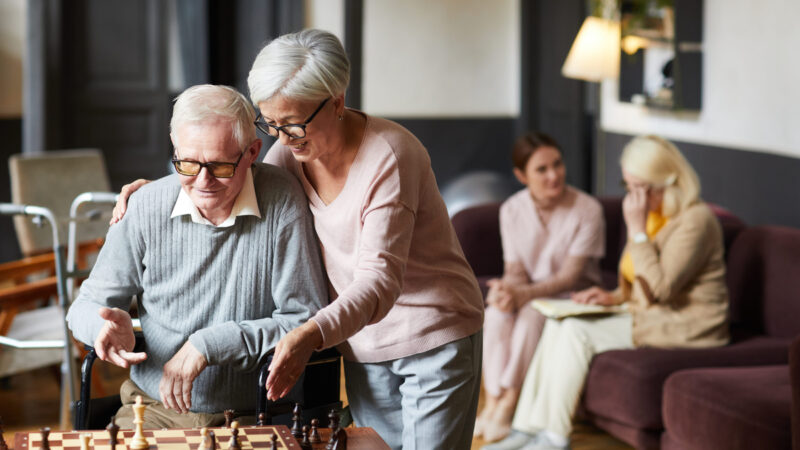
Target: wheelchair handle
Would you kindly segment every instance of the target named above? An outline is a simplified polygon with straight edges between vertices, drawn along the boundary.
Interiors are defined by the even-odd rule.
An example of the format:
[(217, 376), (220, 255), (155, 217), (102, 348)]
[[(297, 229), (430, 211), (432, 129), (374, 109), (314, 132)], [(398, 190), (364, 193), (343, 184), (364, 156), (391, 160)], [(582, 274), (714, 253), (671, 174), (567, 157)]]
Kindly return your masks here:
[(27, 205), (23, 205), (10, 203), (0, 203), (0, 214), (5, 215), (26, 215), (26, 209)]

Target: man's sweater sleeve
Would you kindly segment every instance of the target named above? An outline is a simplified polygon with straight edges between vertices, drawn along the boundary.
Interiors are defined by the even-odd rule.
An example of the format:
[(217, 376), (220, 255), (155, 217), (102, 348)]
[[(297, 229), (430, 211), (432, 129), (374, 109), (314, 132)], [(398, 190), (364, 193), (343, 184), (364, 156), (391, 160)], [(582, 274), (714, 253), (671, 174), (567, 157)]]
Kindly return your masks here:
[(67, 316), (68, 324), (75, 338), (92, 346), (105, 321), (97, 314), (100, 307), (119, 308), (125, 311), (129, 310), (133, 296), (141, 294), (141, 284), (143, 268), (141, 239), (136, 236), (136, 203), (133, 197), (128, 212), (120, 222), (111, 226), (89, 277), (80, 287), (80, 293), (69, 309)]
[[(210, 365), (229, 364), (239, 370), (253, 370), (263, 363), (266, 356), (284, 335), (306, 321), (327, 303), (326, 283), (324, 278), (320, 255), (309, 212), (303, 204), (295, 206), (292, 211), (280, 215), (281, 219), (277, 231), (265, 245), (272, 245), (270, 287), (275, 309), (270, 317), (238, 322), (230, 321), (199, 330), (191, 335), (189, 340), (207, 359)], [(264, 299), (242, 299), (239, 301), (267, 301)]]

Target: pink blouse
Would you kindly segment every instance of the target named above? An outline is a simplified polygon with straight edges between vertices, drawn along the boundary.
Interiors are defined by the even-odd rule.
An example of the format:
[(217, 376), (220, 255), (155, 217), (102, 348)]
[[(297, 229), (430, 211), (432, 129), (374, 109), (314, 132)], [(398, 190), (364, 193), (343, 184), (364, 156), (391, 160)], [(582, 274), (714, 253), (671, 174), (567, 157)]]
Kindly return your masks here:
[(461, 249), (437, 186), (427, 152), (418, 139), (401, 126), (388, 120), (367, 116), (365, 135), (342, 190), (336, 199), (326, 205), (305, 177), (302, 165), (294, 159), (289, 148), (276, 141), (264, 161), (286, 168), (301, 181), (308, 198), (329, 281), (331, 303), (313, 318), (322, 332), (324, 348), (344, 343), (338, 347), (348, 359), (363, 362), (379, 362), (417, 354), (476, 333), (483, 324), (483, 303), (477, 283)]
[(596, 199), (577, 189), (568, 186), (565, 198), (553, 211), (547, 225), (542, 222), (537, 212), (535, 204), (527, 188), (516, 193), (503, 203), (500, 210), (500, 225), (504, 259), (505, 263), (521, 263), (533, 284), (557, 274), (568, 256), (585, 256), (590, 257), (577, 286), (584, 287), (601, 284), (599, 260), (604, 255), (605, 245), (605, 226), (602, 207)]

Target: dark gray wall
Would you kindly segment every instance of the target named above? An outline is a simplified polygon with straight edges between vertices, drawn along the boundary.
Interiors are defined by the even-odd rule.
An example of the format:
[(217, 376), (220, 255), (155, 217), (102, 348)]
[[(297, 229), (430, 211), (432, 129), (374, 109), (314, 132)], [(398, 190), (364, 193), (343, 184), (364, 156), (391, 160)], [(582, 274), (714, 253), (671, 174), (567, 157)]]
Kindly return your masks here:
[[(760, 148), (749, 151), (677, 141), (673, 141), (697, 171), (702, 183), (702, 195), (705, 200), (727, 208), (750, 225), (773, 224), (800, 228), (800, 159), (765, 153)], [(613, 133), (604, 133), (607, 152), (605, 167), (606, 176), (604, 186), (606, 195), (622, 195), (620, 184), (621, 175), (618, 163), (622, 148), (633, 136)]]
[(430, 154), (432, 166), (440, 189), (459, 175), (468, 172), (478, 170), (488, 170), (511, 176), (511, 146), (516, 136), (515, 131), (516, 121), (512, 118), (453, 118), (417, 119), (391, 118), (413, 133), (425, 146)]

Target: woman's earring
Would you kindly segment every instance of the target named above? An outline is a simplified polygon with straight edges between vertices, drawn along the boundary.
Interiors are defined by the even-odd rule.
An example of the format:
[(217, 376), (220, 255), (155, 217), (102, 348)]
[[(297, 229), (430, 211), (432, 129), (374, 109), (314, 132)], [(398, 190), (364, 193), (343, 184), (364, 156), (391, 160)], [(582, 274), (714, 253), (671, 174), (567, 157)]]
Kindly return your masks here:
[(339, 115), (338, 118), (339, 121), (342, 121), (343, 119), (343, 115)]

